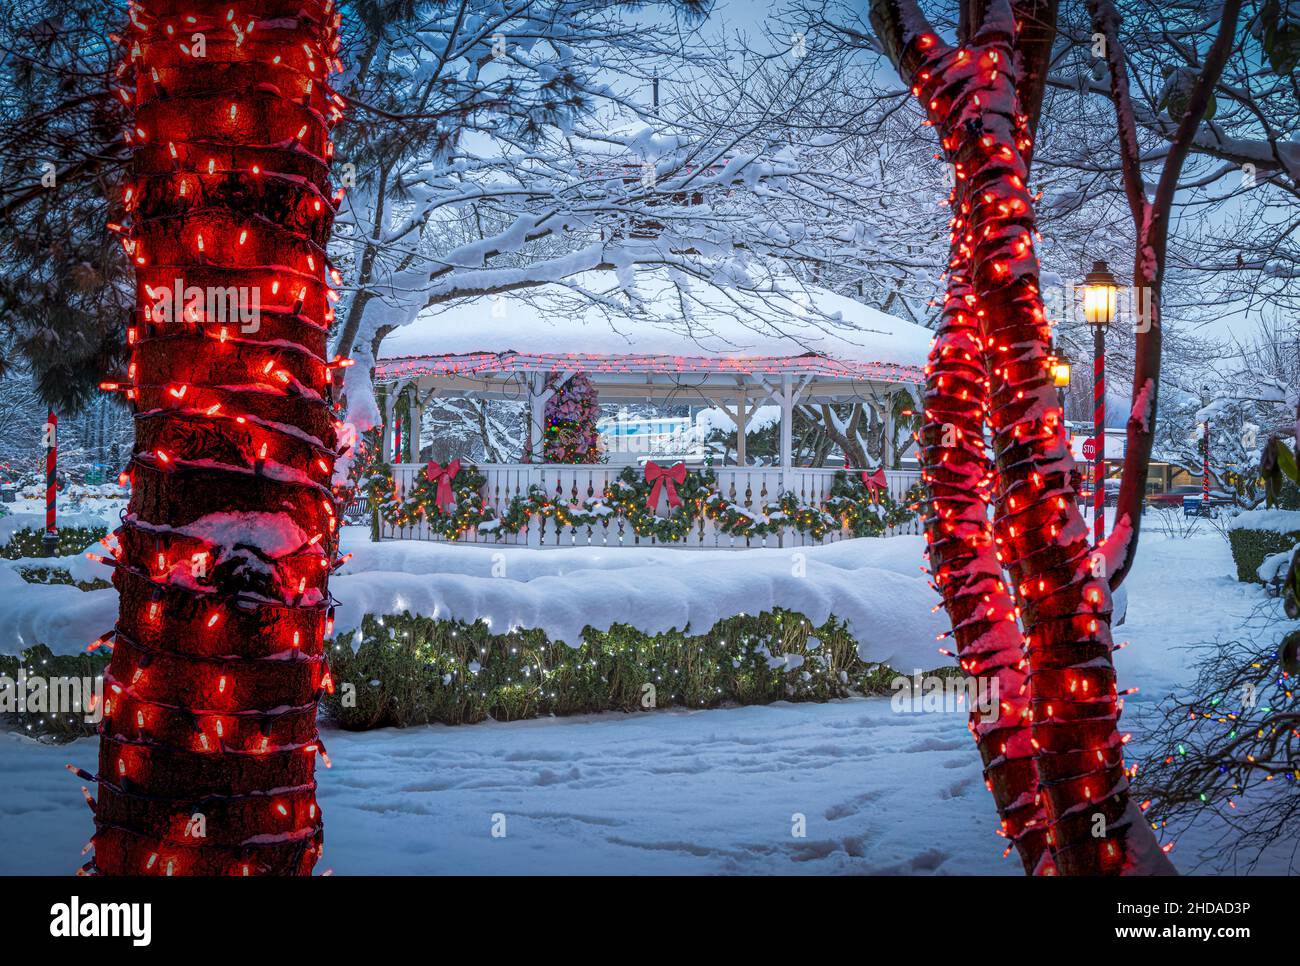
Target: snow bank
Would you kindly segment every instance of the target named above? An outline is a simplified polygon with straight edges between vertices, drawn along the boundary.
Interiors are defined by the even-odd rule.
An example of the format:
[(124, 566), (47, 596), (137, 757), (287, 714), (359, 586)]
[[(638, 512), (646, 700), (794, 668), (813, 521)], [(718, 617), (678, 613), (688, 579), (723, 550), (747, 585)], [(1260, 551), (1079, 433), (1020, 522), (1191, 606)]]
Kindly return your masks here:
[(928, 669), (943, 664), (935, 637), (948, 629), (946, 618), (931, 610), (938, 601), (921, 569), (921, 537), (860, 538), (820, 547), (734, 551), (685, 550), (665, 548), (498, 548), (399, 541), (348, 545), (354, 556), (330, 585), (341, 605), (335, 619), (340, 636), (360, 625), (362, 616), (406, 613), (470, 621), (483, 618), (495, 631), (540, 628), (552, 639), (576, 646), (586, 625), (602, 631), (619, 622), (650, 634), (686, 628), (701, 634), (725, 618), (779, 607), (799, 612), (818, 625), (834, 614), (848, 623), (863, 661), (883, 662), (901, 670)]
[[(124, 501), (105, 501), (83, 504), (76, 510), (70, 510), (60, 506), (56, 522), (60, 528), (84, 527), (106, 527), (111, 531), (117, 527)], [(0, 545), (7, 543), (17, 531), (27, 528), (44, 531), (45, 525), (45, 512), (42, 504), (39, 508), (29, 505), (34, 501), (22, 501), (12, 505), (16, 508), (0, 517)]]
[[(25, 648), (39, 643), (47, 645), (56, 654), (75, 654), (83, 652), (88, 644), (113, 628), (118, 612), (117, 592), (113, 589), (84, 592), (73, 586), (32, 584), (24, 581), (15, 568), (19, 564), (34, 566), (50, 566), (51, 558), (35, 558), (21, 561), (8, 561), (0, 569), (0, 597), (4, 602), (0, 609), (0, 653), (17, 654)], [(110, 574), (107, 568), (97, 566), (96, 577)]]
[[(900, 670), (929, 669), (945, 664), (936, 639), (949, 626), (921, 569), (921, 537), (862, 538), (819, 547), (736, 551), (657, 548), (501, 548), (399, 541), (370, 544), (362, 527), (345, 528), (345, 548), (354, 555), (331, 582), (331, 592), (340, 601), (335, 624), (341, 640), (360, 626), (363, 616), (411, 614), (471, 622), (482, 618), (494, 631), (540, 628), (552, 639), (578, 646), (585, 626), (605, 630), (617, 623), (629, 624), (650, 635), (683, 628), (701, 634), (723, 619), (779, 607), (799, 612), (818, 625), (833, 615), (847, 622), (862, 660), (887, 663)], [(75, 654), (112, 627), (118, 614), (115, 590), (83, 592), (72, 586), (27, 584), (15, 571), (17, 564), (51, 564), (51, 560), (8, 561), (0, 570), (0, 652), (13, 653), (39, 641), (58, 654)], [(60, 560), (80, 580), (109, 579), (110, 569), (82, 558)]]
[(1230, 530), (1243, 529), (1269, 531), (1283, 534), (1300, 533), (1300, 510), (1258, 509), (1245, 511), (1228, 521), (1226, 528)]

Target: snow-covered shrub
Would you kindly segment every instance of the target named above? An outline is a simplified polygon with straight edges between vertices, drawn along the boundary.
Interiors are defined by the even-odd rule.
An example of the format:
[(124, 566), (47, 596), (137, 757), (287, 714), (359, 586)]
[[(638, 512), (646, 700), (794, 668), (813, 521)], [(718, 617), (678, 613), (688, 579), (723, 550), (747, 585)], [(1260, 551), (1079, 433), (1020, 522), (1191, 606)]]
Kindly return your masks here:
[(1244, 582), (1259, 582), (1258, 571), (1265, 558), (1292, 549), (1300, 540), (1300, 510), (1260, 509), (1245, 512), (1232, 519), (1227, 526), (1229, 540), (1237, 570), (1238, 580)]
[(1261, 564), (1270, 556), (1288, 551), (1300, 541), (1300, 533), (1281, 533), (1269, 530), (1255, 530), (1240, 528), (1229, 529), (1229, 540), (1237, 570), (1238, 580), (1244, 582), (1256, 582), (1260, 580), (1258, 574)]
[(452, 724), (607, 711), (635, 711), (674, 706), (704, 708), (728, 703), (751, 704), (777, 701), (822, 701), (858, 693), (886, 693), (894, 673), (858, 659), (856, 642), (835, 617), (815, 629), (799, 613), (779, 612), (730, 617), (700, 636), (675, 631), (653, 636), (620, 624), (602, 633), (588, 629), (579, 649), (552, 642), (538, 629), (493, 635), (485, 625), (408, 616), (364, 619), (358, 649), (346, 640), (336, 643), (330, 654), (335, 691), (324, 702), (327, 713), (345, 729), (363, 729), (439, 722)]
[[(71, 655), (54, 655), (46, 645), (36, 645), (22, 651), (18, 656), (0, 654), (0, 674), (17, 683), (21, 670), (25, 670), (27, 676), (38, 676), (47, 681), (56, 678), (78, 678), (89, 681), (102, 676), (108, 663), (109, 655), (105, 648), (96, 652)], [(97, 734), (97, 725), (87, 721), (84, 714), (52, 714), (42, 710), (33, 710), (0, 712), (0, 729), (20, 731), (29, 736), (52, 742), (63, 742)]]
[[(44, 543), (44, 531), (31, 527), (25, 527), (14, 532), (7, 543), (0, 547), (0, 558), (13, 559), (51, 556)], [(108, 534), (108, 528), (96, 526), (74, 526), (59, 529), (55, 556), (68, 556), (78, 554)]]

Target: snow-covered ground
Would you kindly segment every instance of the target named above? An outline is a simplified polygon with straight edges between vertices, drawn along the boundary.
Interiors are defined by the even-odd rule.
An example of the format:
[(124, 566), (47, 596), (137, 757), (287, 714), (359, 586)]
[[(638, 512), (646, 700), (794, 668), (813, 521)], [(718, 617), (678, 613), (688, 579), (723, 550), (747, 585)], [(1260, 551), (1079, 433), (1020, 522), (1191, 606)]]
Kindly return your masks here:
[[(691, 712), (667, 711), (360, 733), (325, 732), (334, 769), (319, 773), (326, 820), (326, 867), (337, 873), (859, 873), (1020, 874), (1018, 861), (1005, 857), (963, 714), (896, 715), (885, 698)], [(1135, 726), (1139, 708), (1188, 680), (1186, 645), (1243, 632), (1262, 597), (1260, 589), (1236, 583), (1226, 541), (1211, 531), (1184, 541), (1147, 533), (1130, 583), (1128, 620), (1118, 633), (1133, 644), (1117, 654), (1123, 685), (1143, 688), (1130, 702), (1126, 723)], [(0, 873), (63, 873), (77, 867), (91, 817), (64, 762), (94, 767), (94, 740), (56, 748), (0, 734)], [(1179, 837), (1173, 857), (1184, 871), (1212, 871), (1222, 866), (1215, 830), (1203, 825)], [(1281, 843), (1256, 871), (1284, 872), (1292, 843)], [(1132, 749), (1139, 756), (1150, 738), (1138, 728)], [(806, 837), (791, 834), (800, 814), (806, 823)], [(491, 834), (504, 819), (505, 837)]]
[[(103, 526), (111, 530), (117, 526), (120, 512), (127, 505), (117, 488), (101, 487), (77, 487), (80, 495), (76, 500), (61, 495), (58, 500), (56, 521), (59, 527), (84, 527)], [(4, 512), (0, 519), (0, 545), (6, 544), (16, 531), (25, 528), (43, 530), (45, 526), (45, 507), (44, 500), (21, 494), (13, 504), (0, 504)]]

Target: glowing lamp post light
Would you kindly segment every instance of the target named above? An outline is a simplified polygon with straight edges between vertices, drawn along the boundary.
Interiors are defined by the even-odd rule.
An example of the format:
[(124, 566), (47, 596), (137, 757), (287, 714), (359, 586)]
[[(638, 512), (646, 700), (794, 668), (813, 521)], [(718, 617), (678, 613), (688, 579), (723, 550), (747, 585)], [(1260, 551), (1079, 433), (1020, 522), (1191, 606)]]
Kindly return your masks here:
[(1105, 330), (1115, 317), (1118, 299), (1118, 284), (1104, 260), (1096, 260), (1091, 271), (1084, 276), (1082, 302), (1085, 319), (1093, 327), (1094, 339), (1094, 432), (1095, 450), (1093, 460), (1094, 543), (1099, 546), (1104, 538), (1105, 472)]
[(1071, 375), (1071, 363), (1068, 357), (1063, 354), (1058, 354), (1052, 359), (1051, 372), (1055, 387), (1062, 390), (1069, 387)]
[(1054, 386), (1058, 391), (1058, 401), (1061, 408), (1061, 417), (1065, 419), (1065, 394), (1070, 383), (1071, 373), (1071, 361), (1064, 353), (1057, 352), (1048, 357), (1048, 372)]

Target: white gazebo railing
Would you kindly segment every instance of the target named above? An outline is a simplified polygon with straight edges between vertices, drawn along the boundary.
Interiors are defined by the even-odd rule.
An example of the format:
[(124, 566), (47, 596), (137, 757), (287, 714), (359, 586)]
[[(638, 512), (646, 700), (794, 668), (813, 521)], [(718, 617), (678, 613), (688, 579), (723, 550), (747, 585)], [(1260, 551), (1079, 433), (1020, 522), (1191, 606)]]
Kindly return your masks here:
[[(591, 497), (599, 497), (618, 476), (624, 467), (601, 464), (587, 465), (530, 464), (477, 464), (486, 481), (482, 493), (485, 502), (499, 514), (504, 513), (513, 498), (526, 495), (534, 485), (556, 499), (578, 504)], [(721, 495), (755, 513), (786, 491), (792, 491), (801, 503), (820, 505), (829, 496), (836, 469), (824, 468), (745, 466), (712, 467)], [(515, 534), (467, 533), (455, 542), (542, 547), (569, 546), (657, 546), (653, 539), (638, 537), (627, 522), (617, 516), (595, 525), (560, 526), (552, 519), (534, 514), (526, 528)], [(663, 545), (680, 548), (744, 549), (758, 547), (797, 547), (835, 542), (850, 535), (839, 529), (830, 531), (819, 540), (792, 527), (760, 537), (745, 538), (720, 532), (712, 520), (699, 519), (685, 540)], [(380, 520), (380, 539), (444, 541), (424, 523), (399, 528)], [(899, 502), (920, 478), (918, 470), (886, 471), (888, 494)], [(408, 493), (425, 464), (394, 464), (392, 468), (399, 496)], [(918, 519), (887, 531), (887, 536), (922, 532)]]

